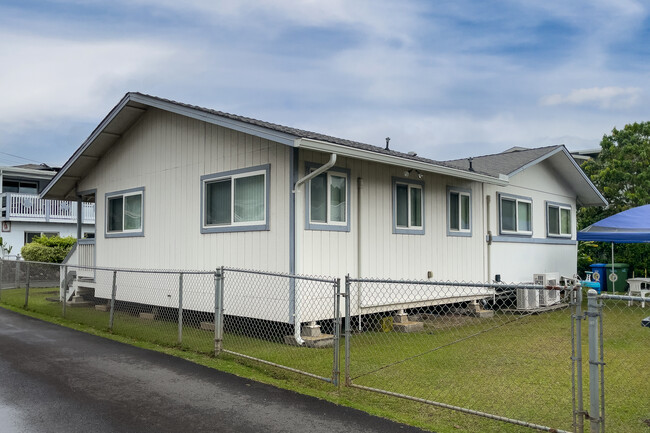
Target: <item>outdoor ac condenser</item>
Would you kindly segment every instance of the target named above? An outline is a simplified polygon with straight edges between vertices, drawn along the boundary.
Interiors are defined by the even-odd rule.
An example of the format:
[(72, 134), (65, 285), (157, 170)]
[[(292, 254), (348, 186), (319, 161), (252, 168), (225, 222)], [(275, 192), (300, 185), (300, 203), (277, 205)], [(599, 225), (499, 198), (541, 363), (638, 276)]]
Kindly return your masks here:
[[(546, 273), (534, 274), (533, 279), (535, 285), (552, 286), (558, 286), (560, 281), (560, 276), (558, 272), (554, 272), (550, 273)], [(560, 292), (557, 290), (539, 290), (539, 305), (543, 307), (546, 306), (550, 306), (560, 302)]]
[(517, 289), (517, 310), (530, 310), (539, 308), (540, 304), (539, 303), (540, 294), (541, 290), (533, 289)]

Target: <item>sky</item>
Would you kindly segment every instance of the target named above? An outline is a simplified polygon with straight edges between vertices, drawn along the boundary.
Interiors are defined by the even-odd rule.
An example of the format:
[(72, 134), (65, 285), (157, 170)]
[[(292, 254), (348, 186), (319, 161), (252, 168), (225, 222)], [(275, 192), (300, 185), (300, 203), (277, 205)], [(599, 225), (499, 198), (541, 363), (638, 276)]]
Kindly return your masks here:
[(57, 167), (64, 163), (127, 92), (133, 91), (380, 146), (390, 137), (392, 149), (440, 160), (497, 153), (514, 146), (533, 147), (564, 144), (572, 151), (597, 148), (603, 136), (634, 122), (650, 121), (649, 87), (650, 67), (650, 7), (647, 2), (628, 0), (564, 0), (526, 1), (452, 0), (448, 1), (320, 0), (183, 0), (0, 0), (0, 166), (40, 161)]

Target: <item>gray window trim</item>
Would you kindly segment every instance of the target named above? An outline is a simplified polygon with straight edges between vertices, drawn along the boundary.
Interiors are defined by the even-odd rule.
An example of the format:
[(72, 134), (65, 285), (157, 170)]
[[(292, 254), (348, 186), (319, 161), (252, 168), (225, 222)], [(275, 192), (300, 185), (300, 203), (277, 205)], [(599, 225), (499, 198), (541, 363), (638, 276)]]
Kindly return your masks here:
[[(552, 238), (571, 239), (573, 236), (573, 218), (574, 212), (573, 207), (569, 204), (550, 201), (545, 201), (545, 211), (546, 231), (546, 235), (548, 238)], [(567, 235), (565, 234), (551, 234), (549, 230), (549, 214), (548, 210), (549, 206), (557, 207), (560, 209), (564, 208), (568, 208), (571, 213), (571, 233)], [(561, 232), (561, 209), (560, 212), (560, 217), (559, 226)]]
[[(473, 227), (472, 220), (473, 216), (472, 195), (472, 191), (470, 188), (466, 188), (454, 186), (447, 186), (447, 236), (466, 237), (471, 237), (473, 233)], [(469, 214), (469, 225), (470, 227), (468, 231), (458, 230), (453, 230), (450, 228), (451, 222), (451, 212), (450, 197), (452, 192), (468, 194), (469, 196), (469, 207), (470, 205)]]
[[(522, 196), (513, 194), (505, 193), (498, 193), (498, 216), (499, 234), (503, 237), (523, 237), (532, 238), (533, 234), (534, 220), (534, 205), (533, 201), (531, 197)], [(520, 232), (504, 231), (502, 228), (502, 218), (501, 211), (502, 213), (502, 208), (501, 204), (502, 198), (527, 201), (531, 203), (531, 232)]]
[[(345, 175), (346, 179), (346, 192), (347, 196), (346, 211), (346, 224), (320, 223), (315, 223), (310, 221), (310, 182), (307, 183), (305, 190), (305, 230), (335, 231), (344, 232), (350, 232), (351, 208), (351, 187), (350, 182), (351, 170), (347, 168), (335, 166), (324, 172), (327, 173), (336, 173)], [(311, 169), (315, 169), (323, 165), (306, 161), (305, 166), (305, 173), (309, 173)]]
[[(392, 177), (392, 230), (393, 234), (421, 235), (425, 235), (425, 215), (426, 217), (425, 208), (425, 183), (422, 181), (396, 177)], [(421, 208), (422, 206), (422, 227), (414, 228), (397, 227), (396, 220), (397, 216), (396, 201), (396, 187), (398, 183), (412, 185), (416, 185), (421, 187), (422, 191), (421, 195), (422, 199)]]
[(577, 241), (567, 238), (533, 238), (521, 236), (494, 236), (491, 238), (492, 242), (507, 243), (514, 243), (537, 244), (564, 245), (577, 245)]
[[(200, 233), (204, 234), (211, 233), (245, 232), (250, 231), (266, 231), (270, 230), (270, 163), (256, 166), (216, 173), (204, 175), (200, 177)], [(265, 219), (264, 223), (247, 225), (234, 225), (204, 226), (205, 199), (205, 186), (208, 181), (219, 179), (231, 178), (233, 176), (256, 171), (265, 171), (265, 188), (266, 200)]]
[[(145, 187), (137, 187), (134, 188), (110, 192), (106, 193), (104, 203), (105, 203), (104, 222), (104, 237), (107, 238), (134, 237), (144, 237), (145, 205)], [(141, 227), (139, 231), (119, 232), (108, 232), (108, 199), (118, 196), (123, 196), (126, 194), (139, 193), (142, 195), (142, 206)]]

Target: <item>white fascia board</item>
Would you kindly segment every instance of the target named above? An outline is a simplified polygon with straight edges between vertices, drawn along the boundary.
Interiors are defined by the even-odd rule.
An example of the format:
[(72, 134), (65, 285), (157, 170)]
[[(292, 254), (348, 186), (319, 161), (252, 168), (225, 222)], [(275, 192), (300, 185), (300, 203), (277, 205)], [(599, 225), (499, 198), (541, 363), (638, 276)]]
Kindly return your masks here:
[(131, 96), (131, 100), (139, 103), (194, 119), (203, 121), (220, 126), (263, 138), (293, 147), (296, 136), (276, 131), (263, 127), (224, 117), (197, 109), (174, 104), (174, 103), (146, 97), (146, 96), (135, 94)]
[(66, 163), (59, 172), (48, 184), (45, 189), (41, 192), (40, 197), (44, 198), (54, 185), (63, 177), (71, 177), (65, 175), (68, 170), (103, 131), (107, 126), (127, 104), (130, 100), (130, 94), (127, 94), (109, 113)]
[(588, 206), (596, 206), (600, 205), (604, 206), (608, 205), (608, 202), (580, 167), (565, 146), (561, 146), (556, 149), (546, 154), (510, 173), (509, 176), (513, 176), (518, 173), (545, 160), (558, 153), (563, 152), (567, 159), (571, 162), (575, 169), (581, 176), (588, 186), (594, 193), (599, 203), (598, 204), (591, 202), (583, 205)]
[(395, 156), (382, 154), (370, 151), (312, 139), (301, 138), (295, 140), (295, 147), (329, 153), (335, 153), (339, 155), (369, 161), (385, 164), (402, 166), (409, 169), (413, 169), (481, 182), (502, 186), (509, 185), (508, 176), (502, 175), (497, 178), (477, 173), (473, 173), (456, 169), (403, 158)]

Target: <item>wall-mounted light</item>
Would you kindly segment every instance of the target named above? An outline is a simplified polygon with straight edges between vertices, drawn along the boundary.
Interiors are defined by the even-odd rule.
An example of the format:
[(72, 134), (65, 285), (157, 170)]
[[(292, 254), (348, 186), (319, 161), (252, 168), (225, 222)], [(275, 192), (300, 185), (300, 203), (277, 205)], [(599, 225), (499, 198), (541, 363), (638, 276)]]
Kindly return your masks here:
[(409, 170), (405, 170), (403, 174), (405, 178), (410, 176), (411, 172), (415, 171), (415, 174), (418, 179), (423, 179), (424, 177), (424, 175), (420, 172), (418, 170), (412, 169), (407, 169)]

